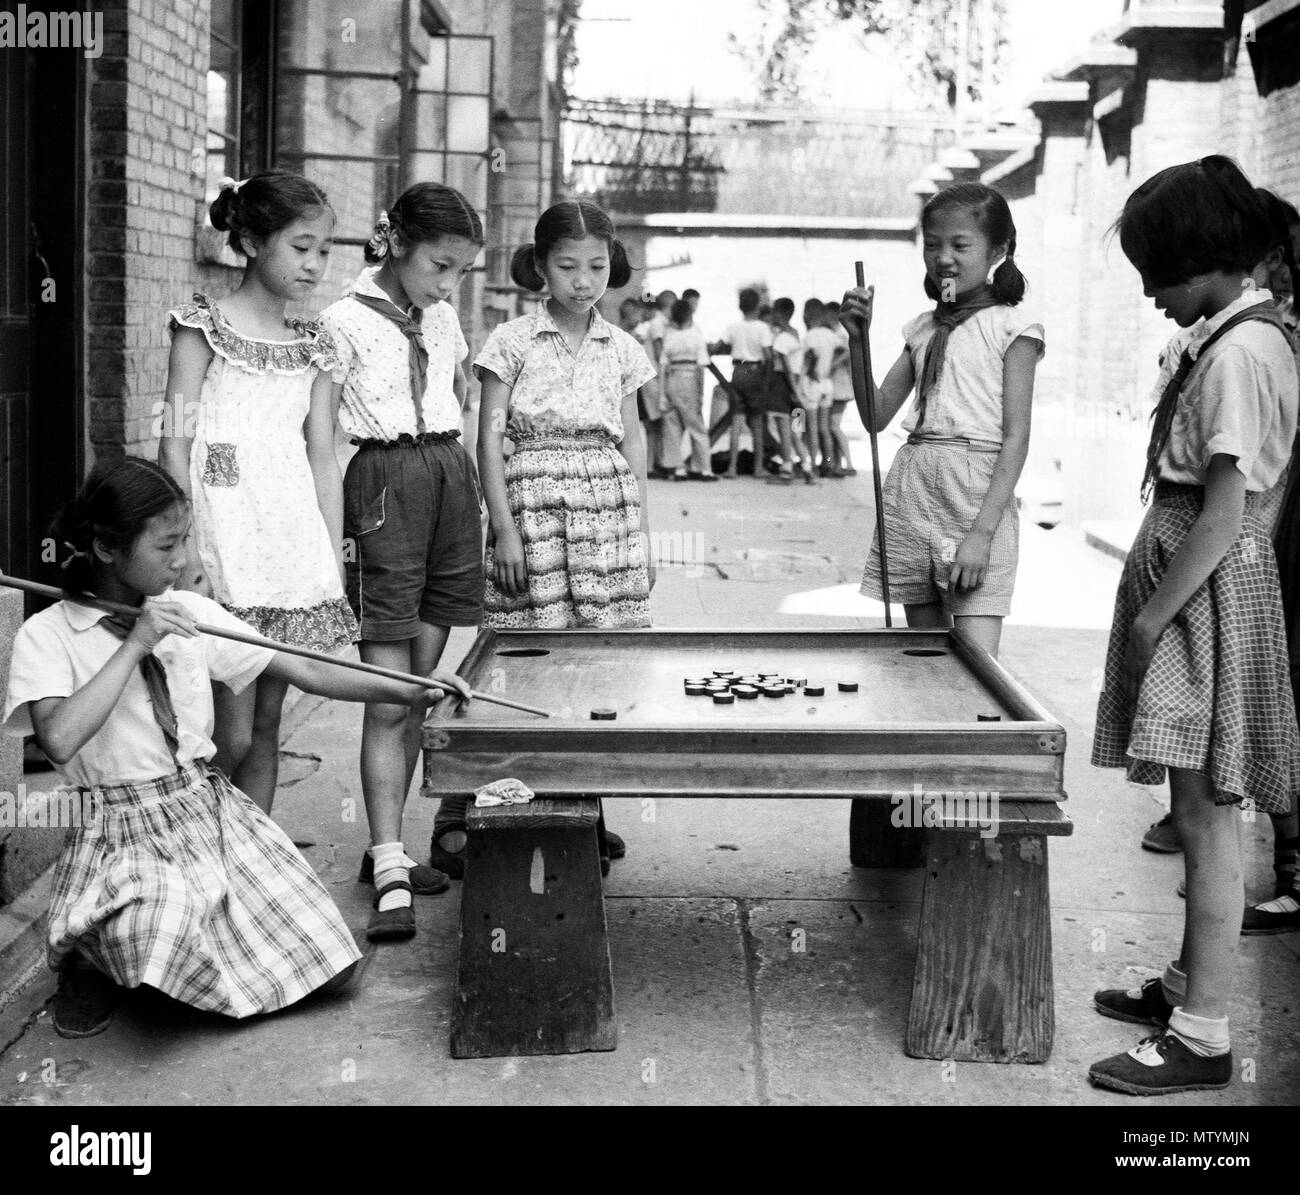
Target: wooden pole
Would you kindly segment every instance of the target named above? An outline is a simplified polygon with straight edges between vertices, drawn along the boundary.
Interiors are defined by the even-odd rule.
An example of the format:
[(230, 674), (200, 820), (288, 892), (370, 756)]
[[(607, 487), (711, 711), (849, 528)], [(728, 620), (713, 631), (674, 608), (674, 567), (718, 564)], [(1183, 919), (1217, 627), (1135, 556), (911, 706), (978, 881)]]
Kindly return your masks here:
[[(314, 650), (283, 643), (273, 640), (196, 621), (196, 628), (199, 632), (221, 638), (289, 654), (360, 672), (416, 685), (446, 693), (456, 692), (442, 683), (428, 678), (358, 661), (345, 660)], [(17, 589), (54, 600), (64, 600), (65, 594), (57, 588), (5, 575), (0, 572), (0, 586)], [(114, 614), (135, 618), (142, 614), (142, 609), (90, 596), (69, 600)], [(552, 716), (546, 710), (472, 690), (471, 698), (546, 717)]]
[[(870, 352), (868, 329), (865, 325), (856, 346), (850, 342), (850, 362), (855, 392), (858, 397), (860, 407), (865, 406), (869, 416), (868, 429), (871, 449), (877, 537), (881, 566), (882, 595), (885, 607), (885, 624), (887, 628), (893, 628), (883, 507), (882, 484), (877, 438), (875, 393)], [(864, 262), (858, 260), (855, 264), (857, 287), (865, 288)]]

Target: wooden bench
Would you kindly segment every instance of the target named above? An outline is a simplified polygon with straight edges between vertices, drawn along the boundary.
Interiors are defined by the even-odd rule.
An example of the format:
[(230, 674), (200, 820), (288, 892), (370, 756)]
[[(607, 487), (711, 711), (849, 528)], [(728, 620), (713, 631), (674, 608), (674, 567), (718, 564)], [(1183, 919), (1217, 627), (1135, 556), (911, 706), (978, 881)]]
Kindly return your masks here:
[[(906, 1053), (917, 1058), (1040, 1063), (1050, 1055), (1054, 1029), (1047, 837), (1071, 834), (1071, 821), (1053, 800), (999, 803), (995, 837), (950, 817), (928, 830), (901, 830), (889, 824), (892, 804), (885, 798), (853, 800), (850, 858), (861, 866), (925, 865)], [(616, 1030), (598, 845), (599, 802), (594, 798), (537, 799), (525, 805), (470, 809), (461, 921), (459, 975), (452, 1017), (452, 1056), (467, 1057), (564, 1053), (615, 1048)]]

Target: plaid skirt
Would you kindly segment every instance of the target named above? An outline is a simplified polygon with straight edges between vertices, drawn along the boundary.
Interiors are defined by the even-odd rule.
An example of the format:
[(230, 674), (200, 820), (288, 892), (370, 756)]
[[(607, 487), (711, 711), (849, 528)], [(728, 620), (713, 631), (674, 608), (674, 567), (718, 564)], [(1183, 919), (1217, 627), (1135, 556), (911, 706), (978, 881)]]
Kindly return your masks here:
[(148, 985), (197, 1008), (239, 1018), (274, 1011), (302, 999), (361, 957), (349, 930), (324, 887), (287, 836), (219, 771), (200, 763), (151, 783), (95, 789), (96, 817), (71, 831), (55, 869), (47, 938), (49, 965), (56, 969), (74, 949), (123, 987)]
[(538, 435), (520, 439), (505, 468), (506, 491), (512, 515), (523, 542), (527, 572), (527, 592), (516, 597), (507, 596), (495, 582), (495, 546), (489, 542), (485, 555), (484, 623), (490, 628), (621, 628), (650, 626), (649, 589), (645, 543), (641, 534), (641, 502), (637, 480), (608, 435), (593, 432)]
[(1094, 766), (1126, 768), (1129, 780), (1149, 786), (1164, 782), (1167, 766), (1188, 769), (1210, 777), (1218, 804), (1250, 803), (1264, 813), (1283, 813), (1289, 808), (1291, 795), (1300, 791), (1300, 736), (1288, 673), (1287, 650), (1276, 561), (1267, 528), (1259, 516), (1259, 495), (1248, 494), (1242, 532), (1220, 563), (1163, 632), (1133, 708), (1126, 697), (1123, 670), (1126, 648), (1135, 618), (1151, 596), (1200, 513), (1203, 489), (1160, 482), (1128, 557), (1118, 587), (1092, 755)]

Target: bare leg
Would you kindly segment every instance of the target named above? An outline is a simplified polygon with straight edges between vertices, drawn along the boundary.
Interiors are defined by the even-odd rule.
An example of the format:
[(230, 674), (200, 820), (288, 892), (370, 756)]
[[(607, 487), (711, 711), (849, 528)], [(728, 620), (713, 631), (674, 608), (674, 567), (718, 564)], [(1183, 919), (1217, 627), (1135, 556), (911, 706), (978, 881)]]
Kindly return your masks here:
[(730, 454), (729, 465), (725, 476), (734, 478), (738, 475), (737, 466), (740, 438), (740, 431), (746, 422), (742, 413), (733, 412), (731, 419), (730, 432)]
[(748, 423), (753, 443), (754, 461), (754, 477), (762, 477), (766, 471), (765, 458), (766, 439), (765, 432), (765, 417), (762, 413), (751, 414)]
[[(446, 626), (437, 626), (421, 623), (416, 639), (412, 641), (411, 662), (411, 671), (420, 676), (426, 675), (438, 665), (447, 642), (450, 628)], [(408, 793), (421, 752), (421, 737), (422, 717), (418, 711), (408, 709), (406, 749), (406, 780), (403, 792), (403, 804)]]
[(282, 707), (289, 686), (286, 682), (262, 675), (246, 692), (255, 691), (251, 745), (231, 777), (233, 783), (267, 814), (271, 812), (278, 776), (279, 742)]
[(790, 417), (786, 415), (777, 415), (773, 417), (778, 425), (781, 448), (781, 456), (780, 473), (784, 476), (791, 475), (793, 466), (793, 453), (791, 423)]
[(1001, 616), (984, 615), (976, 616), (957, 616), (954, 621), (957, 628), (962, 630), (981, 647), (995, 658), (998, 654), (1003, 620)]
[(252, 745), (256, 684), (248, 685), (238, 696), (222, 683), (212, 683), (214, 711), (214, 726), (212, 738), (217, 749), (212, 763), (232, 780)]
[(842, 420), (847, 404), (835, 404), (831, 409), (829, 417), (829, 430), (831, 438), (831, 456), (834, 468), (845, 471), (852, 467), (849, 441), (842, 429)]
[(1187, 975), (1187, 996), (1182, 1008), (1191, 1015), (1209, 1018), (1226, 1018), (1241, 922), (1244, 893), (1236, 806), (1214, 804), (1214, 791), (1208, 777), (1190, 770), (1170, 768), (1173, 816), (1184, 848), (1187, 888), (1184, 936), (1178, 967)]
[(830, 424), (831, 412), (829, 407), (820, 407), (815, 410), (817, 438), (817, 446), (820, 456), (820, 467), (823, 473), (827, 472), (833, 467), (834, 441), (831, 431)]
[[(373, 844), (401, 841), (401, 819), (412, 768), (407, 738), (410, 710), (408, 706), (382, 703), (367, 703), (364, 711), (361, 750), (361, 783)], [(364, 662), (406, 672), (413, 672), (414, 639), (392, 642), (361, 641), (359, 651)]]
[(904, 609), (906, 621), (909, 628), (918, 629), (948, 629), (952, 625), (947, 613), (942, 604), (937, 602), (921, 604), (905, 604)]

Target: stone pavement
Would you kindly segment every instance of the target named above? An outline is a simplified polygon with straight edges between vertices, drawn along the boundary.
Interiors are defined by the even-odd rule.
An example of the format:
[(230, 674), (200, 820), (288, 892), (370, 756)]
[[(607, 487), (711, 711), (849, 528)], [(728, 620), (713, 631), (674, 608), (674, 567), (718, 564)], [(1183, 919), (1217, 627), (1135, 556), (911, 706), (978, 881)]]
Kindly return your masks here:
[[(1057, 1028), (1054, 1054), (1046, 1065), (1010, 1066), (913, 1060), (903, 1055), (921, 877), (916, 871), (866, 872), (848, 866), (846, 804), (829, 801), (660, 801), (650, 822), (636, 801), (608, 802), (607, 820), (628, 839), (628, 858), (615, 864), (606, 887), (620, 1045), (610, 1054), (456, 1061), (448, 1056), (448, 1032), (456, 953), (458, 891), (417, 901), (418, 936), (410, 943), (367, 948), (363, 975), (351, 996), (236, 1025), (137, 994), (126, 1002), (109, 1032), (81, 1042), (59, 1039), (48, 1020), (53, 978), (41, 970), (0, 1014), (0, 1103), (52, 1105), (199, 1104), (865, 1103), (919, 1105), (1134, 1104), (1089, 1087), (1087, 1064), (1136, 1043), (1143, 1031), (1095, 1015), (1090, 994), (1099, 986), (1136, 985), (1176, 954), (1181, 930), (1181, 858), (1140, 851), (1139, 836), (1161, 813), (1165, 792), (1137, 788), (1088, 766), (1093, 708), (1118, 564), (1066, 527), (1048, 532), (1026, 525), (1015, 612), (1004, 633), (1002, 660), (1068, 728), (1066, 772), (1074, 837), (1050, 840)], [(653, 524), (682, 562), (662, 570), (653, 603), (658, 626), (879, 626), (881, 610), (855, 593), (872, 516), (870, 474), (864, 468), (856, 479), (786, 489), (745, 479), (710, 485), (653, 483)], [(354, 881), (366, 834), (355, 773), (360, 708), (305, 698), (296, 708), (275, 815), (304, 849), (360, 938), (370, 892)], [(1242, 939), (1232, 1025), (1239, 1077), (1228, 1091), (1168, 1097), (1160, 1105), (1289, 1105), (1300, 1097), (1300, 1057), (1293, 1011), (1300, 972), (1300, 935)], [(1270, 882), (1270, 833), (1263, 819), (1244, 828), (1249, 889), (1260, 894)], [(407, 812), (407, 845), (419, 855), (432, 823), (430, 804), (413, 795)], [(459, 633), (448, 657), (469, 645)]]

